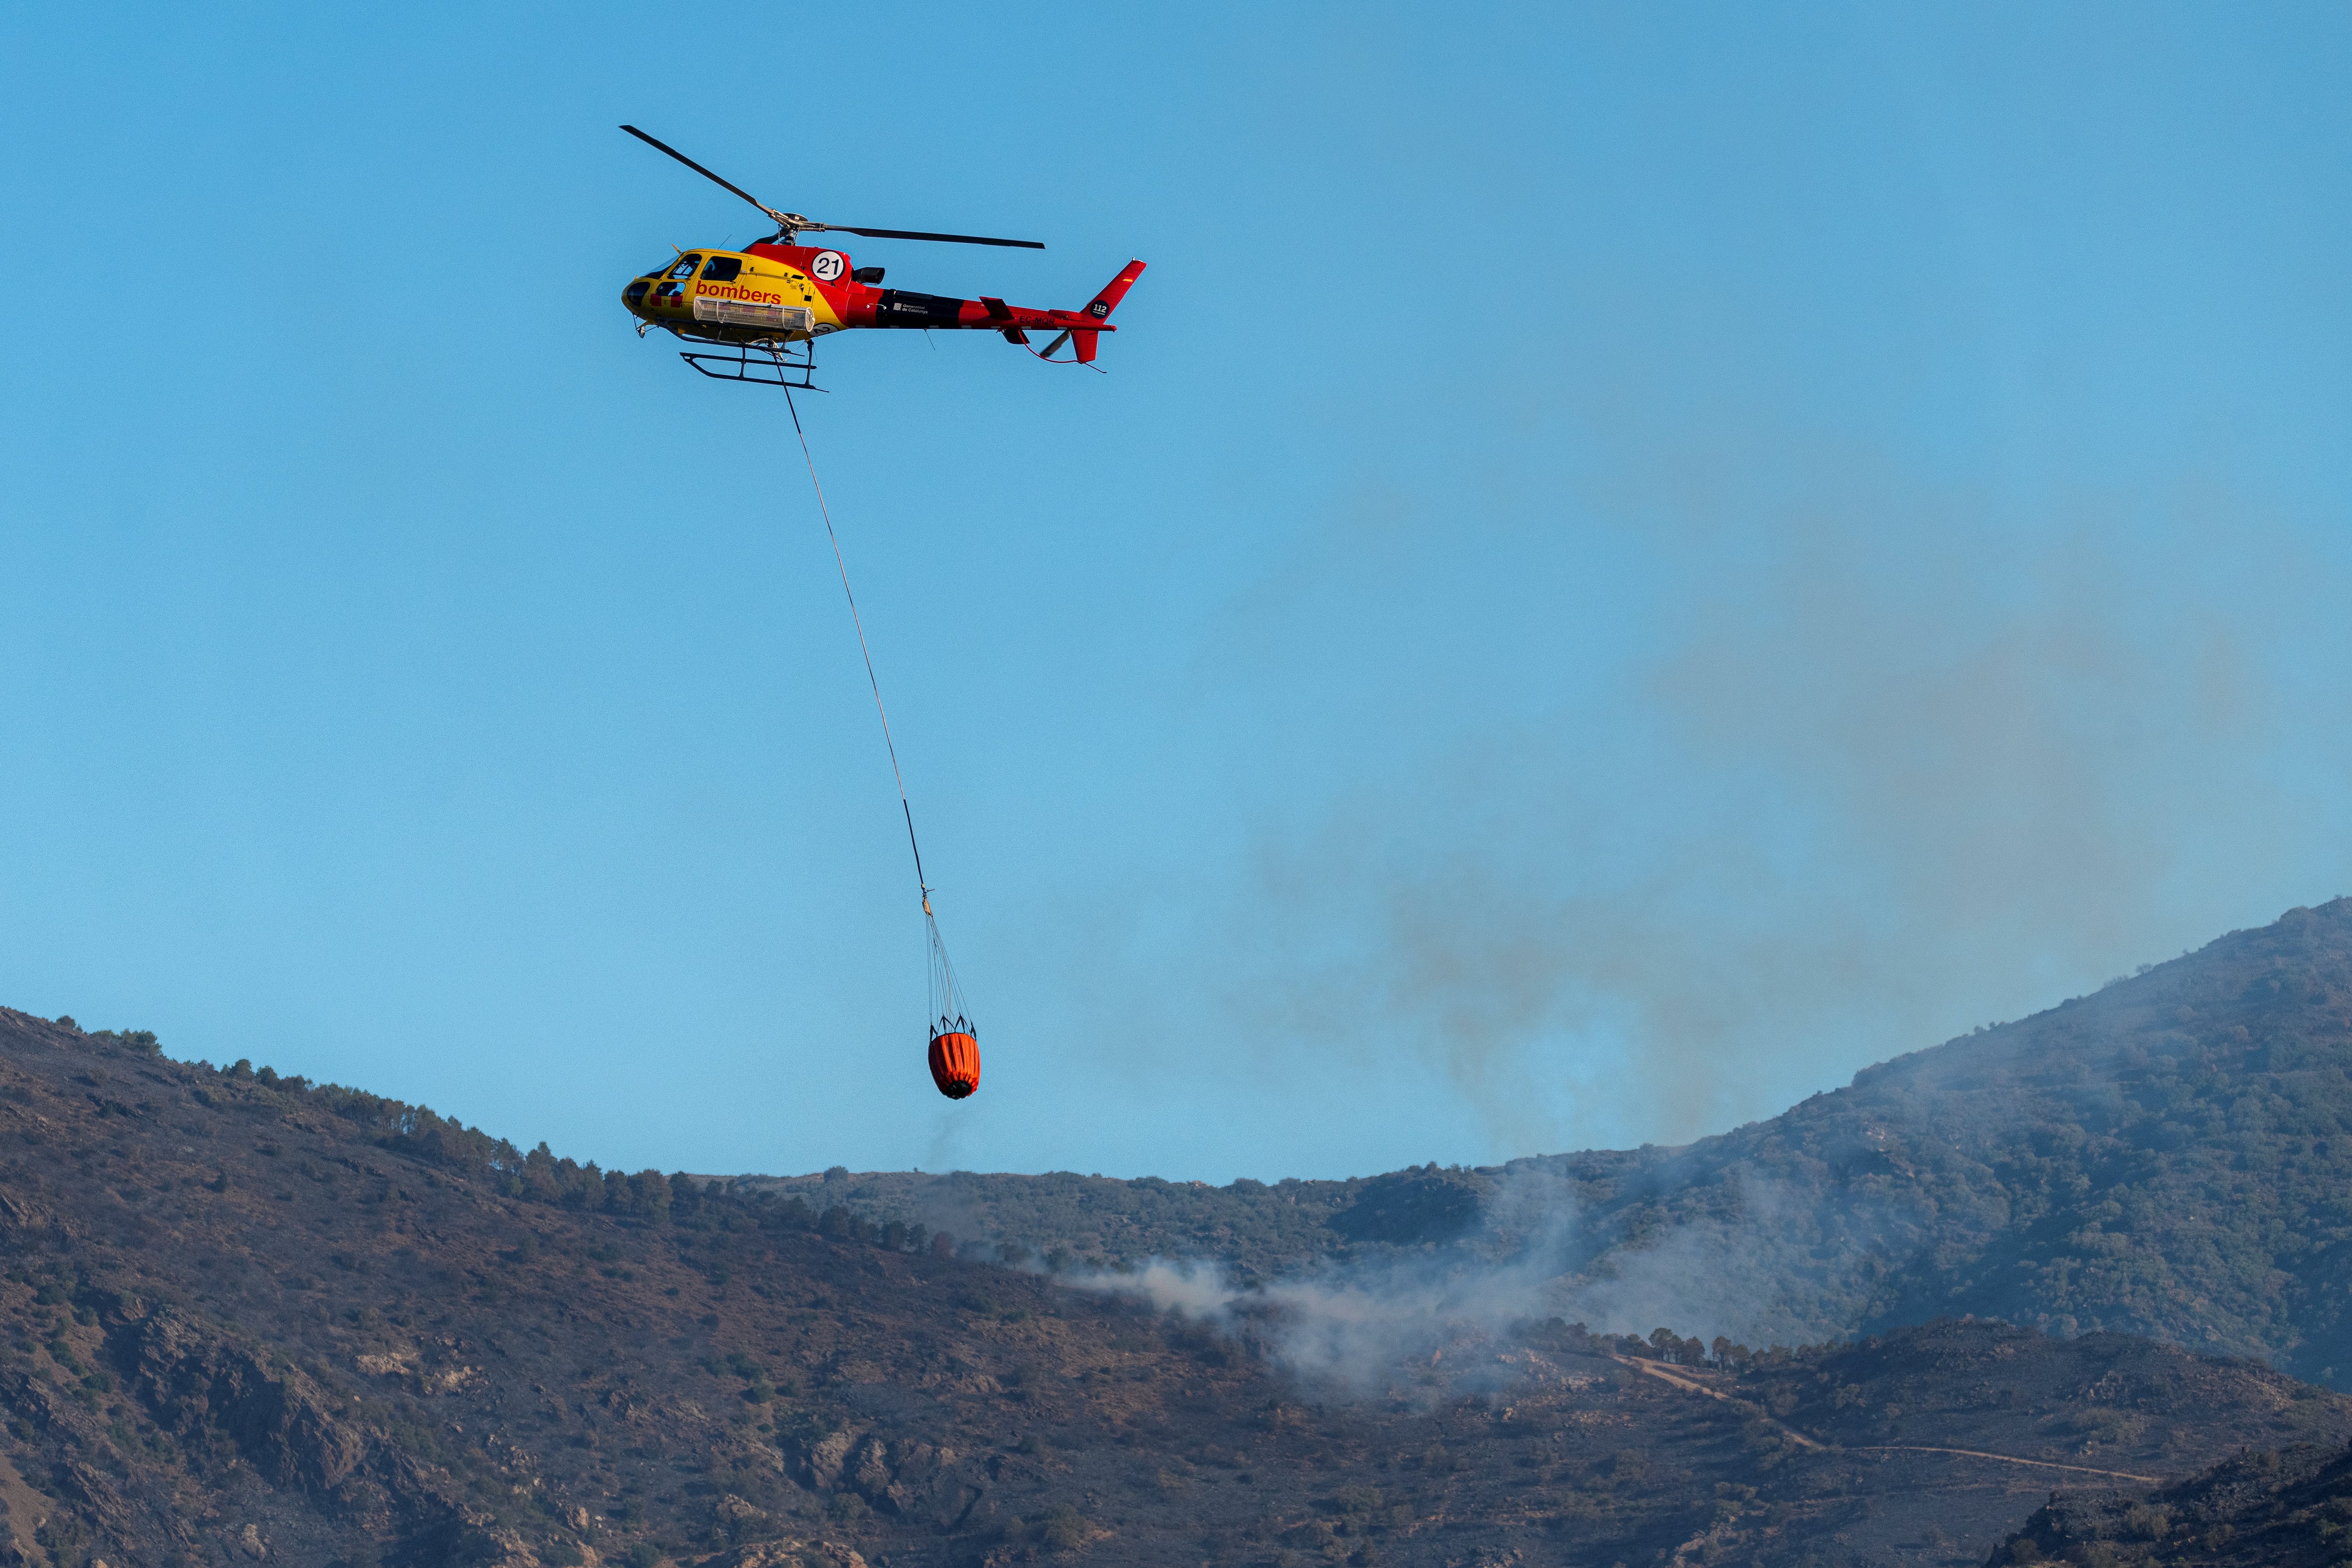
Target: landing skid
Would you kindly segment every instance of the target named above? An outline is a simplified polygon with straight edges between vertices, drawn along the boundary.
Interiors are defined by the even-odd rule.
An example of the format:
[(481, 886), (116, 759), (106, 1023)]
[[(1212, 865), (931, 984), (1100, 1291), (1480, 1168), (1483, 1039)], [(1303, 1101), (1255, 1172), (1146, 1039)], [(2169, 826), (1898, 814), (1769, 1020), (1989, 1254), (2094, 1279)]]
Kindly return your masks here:
[(679, 357), (705, 377), (746, 384), (798, 390), (825, 391), (814, 385), (814, 340), (795, 343), (740, 345), (731, 353), (682, 351)]

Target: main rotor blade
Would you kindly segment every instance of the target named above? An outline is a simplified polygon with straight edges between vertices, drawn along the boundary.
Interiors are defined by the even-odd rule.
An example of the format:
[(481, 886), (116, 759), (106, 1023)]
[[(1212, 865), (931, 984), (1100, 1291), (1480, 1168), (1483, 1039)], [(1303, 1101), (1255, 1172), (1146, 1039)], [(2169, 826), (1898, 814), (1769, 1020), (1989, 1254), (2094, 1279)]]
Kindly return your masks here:
[(832, 232), (845, 232), (869, 237), (919, 240), (1042, 249), (1045, 247), (1041, 242), (919, 231), (907, 231), (835, 225), (814, 226)]
[(771, 216), (776, 216), (775, 213), (747, 192), (656, 138), (631, 125), (623, 124), (620, 129), (682, 163), (751, 204)]
[(788, 222), (814, 230), (851, 233), (863, 237), (1045, 249), (1042, 242), (919, 231), (907, 231), (809, 223), (794, 215), (785, 215), (767, 206), (746, 191), (670, 146), (633, 125), (623, 124), (620, 129), (709, 179), (781, 223)]

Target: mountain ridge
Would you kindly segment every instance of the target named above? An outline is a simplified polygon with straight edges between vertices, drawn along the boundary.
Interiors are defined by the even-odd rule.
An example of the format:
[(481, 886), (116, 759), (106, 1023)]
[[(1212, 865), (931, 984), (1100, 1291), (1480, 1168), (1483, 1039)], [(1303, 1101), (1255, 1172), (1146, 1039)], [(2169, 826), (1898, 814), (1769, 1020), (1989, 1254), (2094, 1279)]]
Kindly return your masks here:
[[(1552, 1562), (1880, 1565), (1981, 1563), (2047, 1499), (2052, 1478), (2181, 1477), (2238, 1451), (2352, 1438), (2352, 1400), (2272, 1368), (2334, 1349), (2325, 1314), (2341, 1207), (2352, 910), (2339, 902), (2231, 939), (2052, 1013), (1883, 1065), (1779, 1118), (1682, 1148), (1556, 1156), (1466, 1171), (1423, 1167), (1326, 1186), (1037, 1179), (1017, 1192), (1037, 1226), (1065, 1218), (1035, 1194), (1074, 1194), (1137, 1231), (1295, 1263), (1155, 1300), (1145, 1276), (1081, 1269), (1082, 1255), (985, 1262), (1025, 1244), (860, 1210), (848, 1172), (771, 1184), (602, 1171), (360, 1090), (165, 1058), (154, 1037), (0, 1015), (0, 1563), (242, 1568), (268, 1557), (350, 1567), (993, 1568), (1032, 1563), (1283, 1568)], [(2067, 1301), (2134, 1313), (2206, 1350), (2234, 1334), (2253, 1360), (2117, 1331)], [(1754, 1300), (1830, 1332), (1738, 1343)], [(2003, 1291), (2068, 1335), (1995, 1322), (1964, 1303)]]
[(1269, 1300), (1232, 1320), (1154, 1310), (1130, 1294), (952, 1258), (932, 1239), (771, 1195), (587, 1172), (360, 1092), (164, 1060), (149, 1036), (82, 1032), (0, 1011), (0, 1563), (47, 1568), (247, 1568), (273, 1559), (344, 1568), (984, 1568), (1087, 1563), (1108, 1568), (1437, 1568), (1559, 1562), (1874, 1568), (1978, 1562), (2045, 1499), (2052, 1476), (2179, 1475), (2248, 1445), (2336, 1444), (2352, 1436), (2352, 1400), (2259, 1366), (2113, 1335), (2075, 1339), (1959, 1321), (1796, 1351), (1599, 1337), (1573, 1322), (1410, 1315), (1339, 1380), (1286, 1363), (1279, 1349), (1301, 1303)]

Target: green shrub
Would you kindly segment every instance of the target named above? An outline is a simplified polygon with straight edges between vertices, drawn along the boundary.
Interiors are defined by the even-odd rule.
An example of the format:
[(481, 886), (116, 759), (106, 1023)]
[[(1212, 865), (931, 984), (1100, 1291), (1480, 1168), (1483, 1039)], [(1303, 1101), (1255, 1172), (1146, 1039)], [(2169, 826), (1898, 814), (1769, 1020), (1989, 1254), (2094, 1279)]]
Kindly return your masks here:
[(1056, 1550), (1069, 1550), (1085, 1544), (1091, 1532), (1088, 1521), (1070, 1504), (1055, 1504), (1047, 1512), (1042, 1523), (1042, 1538), (1045, 1545)]

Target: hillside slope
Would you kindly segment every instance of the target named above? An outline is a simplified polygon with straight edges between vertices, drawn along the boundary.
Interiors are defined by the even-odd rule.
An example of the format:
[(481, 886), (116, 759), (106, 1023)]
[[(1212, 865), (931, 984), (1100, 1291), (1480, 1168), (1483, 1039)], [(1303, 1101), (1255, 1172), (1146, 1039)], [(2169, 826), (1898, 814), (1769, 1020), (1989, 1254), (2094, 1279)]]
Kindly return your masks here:
[(348, 1568), (675, 1563), (706, 1568), (977, 1568), (1021, 1562), (1177, 1564), (1701, 1562), (1960, 1564), (1979, 1560), (2062, 1480), (2181, 1475), (2245, 1447), (2352, 1437), (2352, 1401), (2256, 1367), (2139, 1342), (1951, 1323), (1792, 1354), (1733, 1355), (1704, 1366), (1692, 1342), (1638, 1347), (1560, 1323), (1422, 1320), (1344, 1386), (1304, 1379), (1265, 1355), (1279, 1310), (1213, 1330), (1044, 1276), (955, 1260), (910, 1232), (646, 1172), (627, 1177), (508, 1147), (415, 1108), (259, 1072), (172, 1063), (145, 1037), (97, 1035), (0, 1012), (0, 1560), (61, 1567), (303, 1563)]
[(2302, 1445), (2240, 1456), (2180, 1483), (2150, 1492), (2118, 1489), (2058, 1492), (1989, 1558), (1990, 1568), (2047, 1563), (2081, 1563), (2117, 1568), (2330, 1568), (2346, 1561), (2352, 1523), (2352, 1454), (2339, 1446)]
[(1878, 1066), (1774, 1119), (1680, 1151), (1529, 1163), (1560, 1178), (1583, 1215), (1571, 1267), (1589, 1277), (1636, 1275), (1643, 1251), (1704, 1260), (1734, 1296), (1751, 1295), (1807, 1337), (1970, 1311), (2070, 1333), (2112, 1330), (2270, 1360), (2322, 1382), (2352, 1371), (2352, 1322), (2346, 1318), (2352, 1217), (2352, 900), (2300, 910), (2042, 1015)]

